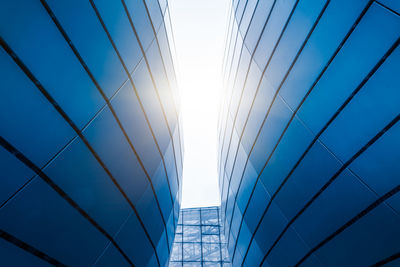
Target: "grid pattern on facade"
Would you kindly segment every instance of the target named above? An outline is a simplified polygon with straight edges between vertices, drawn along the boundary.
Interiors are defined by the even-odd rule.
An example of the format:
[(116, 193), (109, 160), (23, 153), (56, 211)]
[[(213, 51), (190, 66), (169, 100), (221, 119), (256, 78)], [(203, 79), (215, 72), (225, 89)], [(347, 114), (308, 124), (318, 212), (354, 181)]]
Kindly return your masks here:
[(366, 266), (395, 261), (399, 256), (400, 223), (399, 186), (400, 169), (394, 159), (400, 157), (400, 144), (395, 136), (400, 136), (400, 100), (398, 71), (400, 67), (400, 7), (398, 2), (385, 0), (375, 1), (358, 0), (354, 1), (272, 0), (233, 0), (232, 4), (223, 65), (224, 91), (220, 107), (218, 164), (221, 195), (221, 211), (230, 257), (234, 266), (294, 266), (299, 263), (308, 266)]
[(206, 207), (204, 208), (197, 208), (183, 209), (181, 210), (169, 263), (169, 267), (186, 266), (230, 266), (228, 253), (223, 232), (221, 228), (220, 212), (219, 207)]
[(89, 0), (85, 1), (23, 0), (16, 1), (6, 0), (0, 3), (0, 227), (0, 256), (3, 266), (43, 266), (48, 263), (63, 266), (166, 266), (174, 236), (180, 208), (183, 147), (181, 141), (179, 98), (174, 66), (174, 51), (168, 3), (162, 0), (116, 1)]

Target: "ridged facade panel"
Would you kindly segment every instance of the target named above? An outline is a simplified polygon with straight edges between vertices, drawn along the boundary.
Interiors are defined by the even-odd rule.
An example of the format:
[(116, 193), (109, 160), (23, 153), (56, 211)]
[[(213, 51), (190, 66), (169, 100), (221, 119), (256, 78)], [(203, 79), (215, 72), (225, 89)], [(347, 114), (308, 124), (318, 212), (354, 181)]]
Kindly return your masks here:
[(18, 1), (3, 1), (0, 5), (0, 145), (0, 253), (2, 266), (44, 266), (48, 263), (72, 266), (166, 266), (178, 221), (181, 196), (183, 146), (181, 136), (179, 97), (174, 67), (171, 27), (167, 2), (162, 0), (118, 1), (91, 0), (85, 1), (22, 0)]
[(221, 103), (219, 122), (219, 182), (221, 193), (221, 215), (233, 266), (293, 266), (297, 264), (307, 266), (363, 266), (393, 262), (400, 256), (400, 193), (399, 144), (400, 128), (400, 46), (400, 6), (395, 1), (235, 0), (232, 4), (223, 65), (224, 93)]

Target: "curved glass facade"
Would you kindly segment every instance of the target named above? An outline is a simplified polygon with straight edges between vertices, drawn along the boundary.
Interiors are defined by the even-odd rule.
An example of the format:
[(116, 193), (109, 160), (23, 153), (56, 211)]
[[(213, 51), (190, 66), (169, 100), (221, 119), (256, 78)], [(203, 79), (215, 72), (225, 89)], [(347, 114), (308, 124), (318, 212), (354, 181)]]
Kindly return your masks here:
[(400, 75), (400, 5), (394, 1), (238, 0), (234, 0), (232, 4), (223, 71), (225, 86), (219, 121), (219, 182), (222, 200), (221, 211), (230, 255), (234, 266), (368, 266), (373, 264), (394, 263), (400, 256), (400, 169), (397, 161), (400, 157)]
[(67, 1), (45, 0), (1, 1), (0, 8), (0, 145), (0, 257), (2, 266), (45, 266), (49, 264), (75, 266), (166, 266), (178, 219), (181, 195), (182, 157), (183, 150), (181, 141), (179, 99), (172, 55), (173, 48), (167, 2), (154, 0), (133, 1), (77, 0)]

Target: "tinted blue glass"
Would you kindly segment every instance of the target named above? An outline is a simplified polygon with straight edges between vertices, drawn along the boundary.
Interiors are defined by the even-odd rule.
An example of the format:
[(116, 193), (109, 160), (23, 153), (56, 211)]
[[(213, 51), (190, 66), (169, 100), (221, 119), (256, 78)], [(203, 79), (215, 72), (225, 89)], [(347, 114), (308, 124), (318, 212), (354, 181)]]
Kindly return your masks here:
[(244, 173), (244, 175), (242, 179), (242, 183), (240, 187), (238, 192), (237, 203), (241, 211), (244, 212), (244, 210), (246, 206), (250, 196), (252, 190), (255, 184), (256, 179), (258, 175), (255, 171), (255, 170), (250, 161), (247, 164), (246, 169)]
[(282, 213), (277, 205), (273, 201), (268, 210), (262, 220), (260, 224), (260, 228), (255, 235), (254, 241), (256, 241), (261, 250), (264, 255), (270, 248), (280, 233), (284, 229), (287, 224), (288, 220), (286, 218)]
[(19, 2), (9, 1), (3, 4), (0, 13), (0, 32), (5, 41), (10, 45), (17, 55), (50, 94), (65, 111), (80, 129), (94, 116), (97, 111), (104, 103), (103, 99), (95, 86), (52, 21), (50, 17), (39, 2), (25, 1)]
[(262, 214), (268, 203), (270, 199), (270, 196), (266, 190), (261, 182), (258, 182), (255, 187), (254, 192), (251, 198), (249, 199), (248, 208), (246, 212), (244, 220), (245, 220), (247, 225), (250, 230), (250, 231), (255, 232), (254, 231), (257, 226), (257, 225), (261, 218)]
[(299, 120), (295, 118), (291, 123), (285, 134), (264, 170), (260, 178), (264, 184), (268, 192), (272, 195), (276, 190), (285, 177), (289, 174), (290, 170), (295, 164), (300, 156), (302, 155), (309, 144), (311, 143), (312, 137), (310, 133)]
[(150, 14), (150, 18), (154, 27), (156, 31), (157, 32), (160, 26), (163, 21), (163, 16), (161, 12), (160, 4), (159, 4), (158, 0), (146, 0), (145, 2)]
[[(0, 105), (0, 130), (2, 138), (0, 153), (0, 164), (2, 171), (0, 198), (1, 229), (66, 266), (89, 265), (105, 266), (114, 265), (123, 266), (132, 263), (139, 266), (165, 265), (173, 242), (174, 230), (180, 207), (181, 193), (177, 180), (182, 178), (181, 134), (178, 130), (179, 109), (175, 107), (178, 97), (174, 68), (162, 16), (157, 1), (147, 0), (147, 11), (144, 1), (127, 1), (126, 11), (123, 2), (93, 1), (80, 1), (58, 2), (53, 0), (33, 2), (23, 0), (18, 2), (5, 2), (0, 5), (0, 34), (2, 38), (0, 56), (0, 88), (4, 88)], [(41, 262), (40, 255), (36, 257), (27, 250), (20, 249), (17, 241), (3, 236), (2, 242), (9, 242), (0, 249), (0, 253), (9, 253), (10, 259), (21, 254), (13, 263), (19, 265), (34, 256), (29, 265), (36, 265)], [(151, 22), (155, 22), (161, 40), (159, 49), (156, 42), (149, 54), (153, 77), (160, 94), (160, 100), (156, 95), (146, 66), (142, 64), (140, 71), (135, 71), (143, 57), (137, 38), (146, 50), (154, 39), (154, 35)], [(31, 169), (45, 172), (63, 192), (56, 193), (20, 161), (32, 162)], [(162, 157), (166, 158), (173, 193), (171, 194)], [(126, 72), (132, 73), (137, 91), (133, 88)], [(11, 154), (3, 149), (9, 144), (17, 150)], [(171, 127), (169, 133), (161, 104), (165, 107), (167, 119)], [(166, 71), (162, 63), (161, 53), (166, 59)], [(76, 209), (88, 213), (86, 220)], [(154, 184), (154, 194), (149, 183), (149, 178)], [(116, 244), (111, 245), (109, 238), (115, 238)], [(60, 195), (75, 202), (69, 204)], [(137, 92), (141, 94), (143, 102), (139, 102)], [(112, 176), (121, 188), (112, 183)], [(169, 88), (167, 77), (171, 82), (173, 89)], [(107, 106), (105, 96), (113, 106)], [(174, 138), (173, 150), (171, 142), (172, 134)], [(140, 214), (132, 214), (136, 208)], [(77, 126), (74, 131), (71, 123)], [(165, 12), (166, 3), (162, 3)], [(80, 138), (81, 130), (84, 138)]]
[(52, 0), (47, 1), (61, 25), (85, 62), (104, 92), (109, 97), (121, 86), (123, 82), (127, 80), (127, 76), (117, 55), (101, 25), (89, 1), (81, 1), (77, 0), (71, 1), (59, 1)]
[(115, 247), (110, 242), (109, 244), (103, 253), (96, 261), (94, 265), (95, 266), (104, 267), (109, 266), (114, 264), (120, 266), (130, 266), (128, 262), (126, 260)]
[[(393, 53), (363, 87), (320, 138), (341, 160), (346, 161), (391, 121), (399, 114), (400, 99), (400, 95), (398, 91), (400, 82), (400, 77), (392, 71), (396, 69), (400, 69), (400, 47), (393, 52)], [(398, 19), (400, 30), (400, 18)]]
[[(133, 212), (127, 221), (123, 226), (115, 238), (115, 239), (120, 246), (125, 252), (134, 264), (140, 266), (144, 266), (150, 258), (154, 252), (153, 248), (151, 247), (150, 243), (145, 234), (135, 214)], [(131, 241), (135, 240), (135, 242)]]
[[(396, 194), (377, 206), (373, 202), (398, 186), (399, 171), (395, 162), (398, 157), (397, 124), (400, 104), (396, 71), (400, 60), (398, 44), (400, 18), (397, 5), (388, 1), (292, 1), (258, 1), (251, 21), (248, 25), (254, 6), (254, 1), (234, 1), (233, 17), (226, 42), (226, 52), (223, 65), (224, 89), (219, 121), (219, 169), (222, 210), (224, 217), (225, 234), (229, 237), (229, 249), (235, 266), (294, 266), (306, 255), (301, 265), (308, 266), (371, 265), (392, 255), (397, 241), (397, 229), (392, 236), (387, 235), (398, 219), (397, 212), (400, 208), (400, 197)], [(363, 220), (382, 206), (388, 209), (358, 229)], [(261, 68), (248, 67), (246, 48), (254, 53), (254, 61)], [(319, 247), (315, 247), (344, 224), (347, 228), (342, 232), (337, 232), (333, 239)], [(244, 48), (237, 24), (244, 13), (240, 32), (246, 33)], [(230, 143), (231, 131), (243, 134), (238, 145), (234, 134)], [(297, 213), (299, 217), (280, 235), (287, 224)], [(248, 154), (250, 158), (241, 178), (240, 173)], [(339, 175), (342, 164), (350, 159), (349, 166)], [(324, 128), (337, 110), (339, 115)], [(238, 228), (242, 215), (246, 224)], [(371, 210), (357, 216), (366, 206)], [(381, 227), (385, 227), (385, 233), (378, 237)], [(351, 94), (358, 86), (362, 86), (357, 94)], [(246, 77), (242, 98), (239, 103), (245, 77)], [(266, 211), (271, 195), (274, 199)], [(339, 109), (347, 98), (346, 107)], [(325, 184), (333, 177), (333, 184)], [(317, 140), (315, 135), (323, 129)], [(254, 185), (259, 174), (261, 179)], [(301, 210), (311, 200), (310, 205)], [(362, 253), (370, 253), (366, 258)], [(236, 2), (239, 8), (235, 13)]]
[[(400, 222), (399, 216), (392, 210), (383, 203), (362, 218), (347, 230), (325, 245), (315, 253), (325, 266), (337, 266), (343, 264), (357, 264), (370, 265), (397, 252), (398, 248), (398, 239), (400, 236), (400, 230), (398, 226)], [(352, 257), (346, 256), (349, 250), (352, 250)], [(379, 231), (376, 231), (376, 225), (379, 225)], [(337, 257), (331, 257), (333, 252)], [(360, 238), (366, 242), (359, 242)]]
[[(154, 244), (158, 244), (164, 229), (161, 212), (158, 208), (156, 200), (153, 191), (149, 185), (147, 189), (140, 200), (136, 206), (139, 213), (144, 223), (147, 227), (152, 240)], [(166, 238), (164, 242), (166, 243)]]
[[(160, 260), (160, 265), (165, 266), (167, 265), (169, 255), (168, 244), (166, 241), (166, 233), (165, 230), (162, 234), (157, 246), (157, 249), (156, 247)], [(157, 264), (156, 260), (153, 265), (150, 265), (151, 261), (150, 261), (148, 266), (154, 266), (154, 264)], [(157, 259), (153, 259), (155, 260)]]
[[(355, 22), (360, 13), (367, 3), (366, 1), (344, 1), (335, 1), (329, 4), (321, 19), (309, 39), (303, 51), (300, 55), (290, 74), (279, 92), (292, 109), (296, 109), (301, 100), (309, 89), (322, 70), (327, 65), (328, 61), (351, 28)], [(340, 16), (340, 20), (335, 19)], [(346, 8), (346, 12), (342, 11)]]
[(246, 33), (250, 22), (256, 7), (258, 1), (256, 0), (248, 0), (246, 6), (246, 8), (243, 14), (243, 16), (240, 27), (240, 31), (244, 37)]
[[(74, 137), (75, 133), (68, 125), (66, 121), (57, 113), (55, 109), (46, 99), (35, 86), (23, 73), (7, 54), (4, 50), (0, 50), (0, 64), (1, 68), (0, 77), (4, 91), (0, 100), (0, 128), (1, 136), (9, 142), (36, 164), (41, 167), (52, 157), (69, 141)], [(30, 101), (22, 101), (25, 99)]]
[(170, 139), (166, 122), (164, 119), (162, 109), (154, 87), (149, 73), (143, 60), (138, 67), (132, 76), (135, 85), (142, 104), (148, 117), (150, 123), (162, 152), (164, 152), (169, 143)]
[(252, 53), (254, 51), (256, 44), (262, 32), (262, 30), (267, 19), (268, 15), (271, 10), (273, 2), (274, 1), (263, 0), (259, 0), (256, 9), (250, 24), (245, 40), (246, 45)]
[(77, 139), (72, 143), (43, 171), (59, 186), (81, 207), (90, 215), (105, 229), (111, 234), (116, 233), (120, 226), (130, 213), (130, 207), (104, 170), (80, 139)]
[[(103, 161), (105, 165), (109, 170), (127, 195), (134, 204), (139, 200), (146, 189), (149, 183), (144, 171), (139, 163), (137, 158), (116, 122), (108, 108), (106, 108), (95, 119), (83, 133)], [(84, 170), (84, 165), (81, 166)]]
[(152, 176), (161, 161), (161, 157), (151, 132), (134, 91), (130, 83), (128, 81), (121, 89), (111, 102), (120, 121), (146, 169), (146, 170)]
[[(108, 239), (103, 235), (71, 206), (52, 189), (39, 178), (35, 178), (30, 184), (6, 205), (0, 209), (0, 225), (1, 229), (9, 233), (40, 250), (66, 264), (73, 265), (83, 264), (88, 265), (92, 264), (108, 243)], [(66, 246), (68, 249), (69, 253), (65, 253)]]
[(139, 38), (144, 49), (144, 50), (148, 50), (147, 49), (154, 38), (154, 33), (152, 29), (150, 20), (146, 11), (144, 1), (135, 0), (133, 1), (127, 1), (125, 2), (130, 14), (132, 21), (139, 36)]
[(43, 260), (40, 259), (29, 253), (27, 253), (22, 249), (18, 247), (13, 245), (2, 239), (0, 239), (0, 256), (2, 260), (2, 264), (10, 266), (14, 265), (15, 266), (30, 266), (35, 267), (48, 266), (52, 266), (52, 265)]
[[(399, 32), (399, 18), (380, 7), (374, 4), (367, 12), (365, 16), (333, 61), (320, 81), (310, 95), (299, 112), (299, 115), (311, 130), (317, 133), (324, 125), (351, 93), (360, 83), (371, 70), (393, 43), (398, 36)], [(361, 59), (363, 64), (359, 64)]]
[(268, 157), (277, 143), (279, 138), (287, 123), (292, 113), (284, 102), (278, 97), (277, 97), (271, 109), (260, 133), (258, 137), (250, 158), (251, 161), (257, 172), (260, 173)]
[[(387, 132), (375, 143), (362, 154), (350, 165), (350, 169), (356, 173), (368, 186), (378, 194), (382, 195), (388, 192), (398, 184), (398, 175), (400, 172), (400, 167), (396, 160), (399, 158), (400, 149), (400, 141), (398, 137), (400, 133), (400, 125), (397, 123), (392, 129)], [(375, 178), (379, 176), (379, 180)]]
[(270, 57), (274, 47), (274, 45), (277, 41), (286, 21), (287, 20), (295, 2), (294, 0), (288, 1), (277, 1), (274, 7), (273, 11), (260, 40), (260, 43), (256, 51), (254, 56), (255, 60), (259, 65), (262, 70), (265, 67), (268, 59)]
[(244, 130), (243, 135), (242, 142), (246, 152), (249, 152), (253, 144), (270, 105), (272, 101), (275, 91), (269, 83), (267, 79), (262, 78), (255, 98), (253, 106), (249, 114), (248, 122)]
[(19, 189), (31, 178), (36, 174), (21, 162), (13, 155), (3, 148), (0, 148), (0, 168), (2, 171), (2, 177), (0, 180), (0, 207)]
[(246, 80), (242, 98), (240, 104), (238, 111), (236, 122), (235, 126), (239, 133), (242, 133), (244, 125), (246, 120), (257, 89), (258, 87), (259, 81), (261, 78), (261, 72), (257, 64), (253, 61), (252, 61), (248, 76)]
[(300, 51), (302, 45), (306, 40), (307, 34), (310, 32), (314, 23), (321, 11), (326, 1), (314, 0), (309, 0), (305, 1), (300, 1), (296, 8), (280, 41), (268, 67), (267, 77), (273, 87), (278, 87), (284, 78), (284, 77), (289, 70), (289, 67), (295, 59), (296, 54)]
[(107, 29), (116, 45), (118, 50), (122, 57), (122, 59), (125, 64), (130, 74), (133, 71), (140, 60), (143, 56), (133, 30), (131, 26), (127, 15), (121, 2), (117, 1), (110, 2), (105, 0), (96, 0), (95, 4), (107, 28)]
[[(314, 194), (318, 192), (323, 185), (337, 172), (342, 165), (321, 143), (317, 141), (306, 155), (305, 157), (287, 181), (275, 198), (276, 203), (277, 203), (286, 217), (291, 218), (303, 207), (305, 203), (311, 199)], [(299, 188), (303, 188), (300, 191)]]
[(167, 121), (171, 130), (175, 128), (177, 122), (177, 118), (176, 113), (172, 92), (165, 72), (163, 63), (159, 49), (157, 43), (153, 42), (146, 53), (147, 58), (150, 66), (150, 70), (155, 83), (156, 88), (163, 106)]
[[(344, 224), (354, 216), (370, 205), (374, 201), (377, 199), (376, 195), (370, 190), (355, 176), (346, 170), (341, 175), (336, 178), (334, 183), (326, 189), (322, 195), (301, 215), (294, 225), (295, 229), (300, 233), (303, 239), (309, 246), (313, 247)], [(314, 230), (318, 228), (318, 232)], [(337, 197), (339, 194), (340, 198)]]
[[(272, 266), (274, 266), (278, 264), (282, 264), (284, 266), (290, 266), (295, 265), (301, 256), (309, 250), (309, 249), (302, 240), (296, 232), (291, 226), (284, 236), (274, 248), (271, 252), (267, 259), (268, 263)], [(287, 251), (292, 252), (283, 257), (282, 257)]]

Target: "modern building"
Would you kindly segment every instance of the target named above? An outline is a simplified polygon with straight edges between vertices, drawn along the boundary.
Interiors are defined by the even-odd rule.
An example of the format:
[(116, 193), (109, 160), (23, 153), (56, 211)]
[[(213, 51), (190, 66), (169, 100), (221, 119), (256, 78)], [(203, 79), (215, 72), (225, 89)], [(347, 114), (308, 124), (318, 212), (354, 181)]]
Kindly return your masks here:
[(367, 266), (388, 263), (398, 266), (400, 254), (400, 134), (400, 6), (398, 1), (261, 0), (233, 0), (223, 68), (225, 89), (219, 121), (219, 169), (222, 204), (221, 211), (230, 256), (234, 266)]
[(165, 266), (168, 261), (178, 219), (181, 198), (182, 156), (183, 150), (181, 141), (179, 100), (173, 63), (173, 49), (169, 13), (166, 0), (131, 1), (79, 0), (64, 1), (50, 0), (7, 0), (0, 3), (0, 171), (0, 266), (44, 266), (48, 265), (73, 266)]
[(169, 263), (169, 267), (196, 266), (215, 266), (213, 267), (231, 266), (229, 258), (225, 239), (220, 218), (220, 211), (219, 207), (205, 207), (203, 208), (191, 208), (181, 209), (174, 242)]

